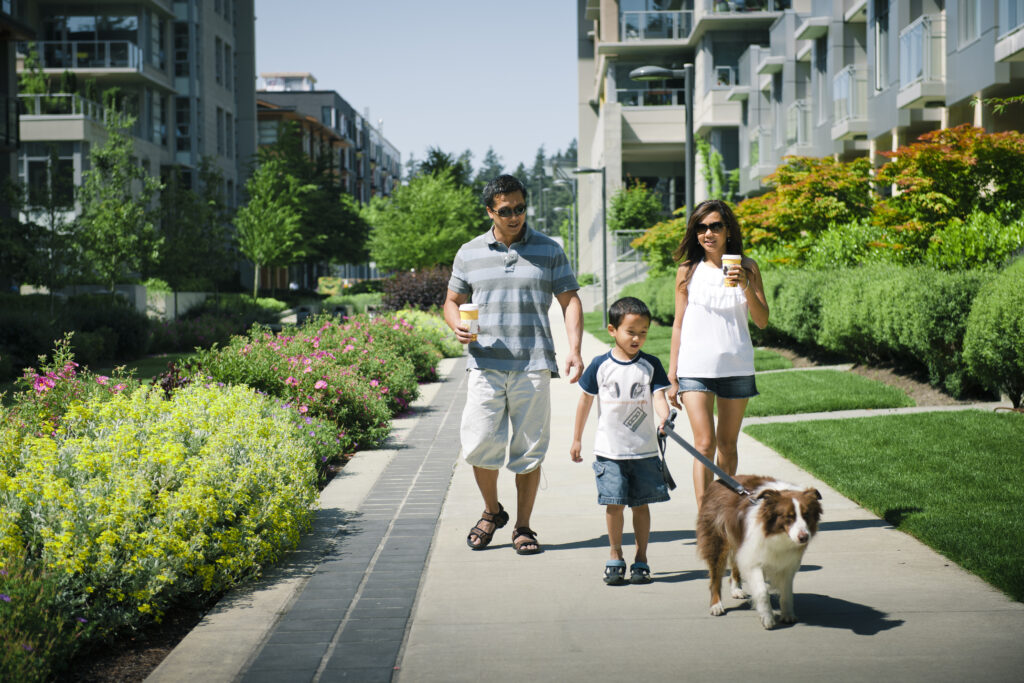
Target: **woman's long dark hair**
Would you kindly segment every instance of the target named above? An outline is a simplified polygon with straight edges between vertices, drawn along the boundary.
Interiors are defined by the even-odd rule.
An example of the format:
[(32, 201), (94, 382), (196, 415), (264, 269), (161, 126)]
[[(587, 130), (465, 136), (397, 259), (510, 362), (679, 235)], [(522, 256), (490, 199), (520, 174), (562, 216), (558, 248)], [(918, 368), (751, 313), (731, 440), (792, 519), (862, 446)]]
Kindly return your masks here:
[(727, 203), (718, 199), (711, 199), (698, 204), (689, 218), (684, 236), (680, 244), (672, 255), (674, 260), (681, 265), (690, 265), (689, 276), (693, 274), (695, 265), (704, 260), (706, 252), (697, 237), (696, 227), (711, 213), (718, 212), (726, 228), (726, 248), (725, 253), (743, 256), (743, 248), (741, 232), (738, 222), (733, 212)]

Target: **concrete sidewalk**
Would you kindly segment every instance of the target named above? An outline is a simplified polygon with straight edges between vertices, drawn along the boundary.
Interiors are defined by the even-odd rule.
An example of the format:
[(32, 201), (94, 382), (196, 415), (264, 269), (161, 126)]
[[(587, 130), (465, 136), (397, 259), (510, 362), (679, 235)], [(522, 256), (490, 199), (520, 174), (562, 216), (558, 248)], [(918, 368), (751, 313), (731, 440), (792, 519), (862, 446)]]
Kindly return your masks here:
[[(420, 681), (577, 681), (668, 680), (731, 681), (746, 678), (793, 681), (1019, 681), (1024, 663), (1024, 607), (863, 509), (746, 435), (740, 435), (740, 472), (771, 475), (821, 490), (826, 515), (795, 582), (797, 624), (766, 632), (746, 603), (726, 598), (726, 616), (708, 616), (707, 571), (695, 555), (691, 457), (670, 443), (669, 464), (679, 485), (670, 502), (653, 505), (650, 562), (655, 582), (645, 586), (605, 587), (601, 577), (608, 553), (603, 508), (597, 505), (590, 456), (581, 464), (571, 463), (568, 452), (579, 389), (562, 378), (552, 383), (552, 440), (532, 524), (545, 551), (538, 556), (516, 556), (511, 546), (511, 527), (500, 530), (488, 550), (473, 552), (464, 540), (483, 508), (470, 468), (456, 458), (463, 364), (448, 362), (447, 381), (427, 388), (418, 417), (398, 422), (399, 431), (384, 452), (360, 453), (326, 490), (320, 522), (301, 553), (257, 587), (229, 597), (171, 655), (150, 678), (155, 681), (303, 680)], [(551, 314), (561, 364), (566, 354), (564, 327), (557, 306)], [(510, 509), (515, 502), (514, 478), (504, 472), (500, 479), (501, 501)], [(586, 334), (583, 353), (586, 363), (608, 347)], [(596, 414), (592, 414), (584, 440), (585, 453), (591, 447)], [(624, 538), (628, 559), (633, 535)], [(689, 438), (684, 418), (676, 426)]]

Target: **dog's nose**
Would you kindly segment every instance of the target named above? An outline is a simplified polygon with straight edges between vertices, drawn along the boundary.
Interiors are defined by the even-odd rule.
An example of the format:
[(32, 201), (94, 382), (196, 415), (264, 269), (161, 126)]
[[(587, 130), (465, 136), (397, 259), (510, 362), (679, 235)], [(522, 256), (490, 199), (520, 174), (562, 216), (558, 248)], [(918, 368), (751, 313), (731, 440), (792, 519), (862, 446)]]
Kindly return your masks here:
[(809, 534), (805, 531), (801, 531), (798, 535), (798, 539), (799, 543), (806, 543), (809, 539)]

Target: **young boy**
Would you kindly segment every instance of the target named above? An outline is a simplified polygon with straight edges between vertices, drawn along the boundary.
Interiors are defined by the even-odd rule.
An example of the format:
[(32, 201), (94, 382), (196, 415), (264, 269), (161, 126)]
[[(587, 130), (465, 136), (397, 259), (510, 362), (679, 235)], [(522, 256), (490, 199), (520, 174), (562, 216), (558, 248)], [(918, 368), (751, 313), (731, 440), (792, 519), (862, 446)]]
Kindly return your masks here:
[(651, 583), (650, 568), (647, 562), (647, 548), (650, 532), (650, 503), (668, 501), (669, 497), (658, 452), (657, 433), (670, 413), (664, 391), (669, 387), (668, 377), (659, 359), (641, 351), (648, 332), (651, 316), (649, 309), (641, 300), (626, 296), (610, 306), (608, 331), (616, 342), (611, 351), (595, 358), (585, 370), (579, 382), (584, 393), (579, 399), (570, 454), (573, 462), (581, 462), (581, 438), (594, 398), (598, 396), (599, 416), (594, 448), (598, 503), (606, 506), (606, 520), (610, 545), (610, 559), (605, 565), (604, 580), (607, 585), (621, 585), (626, 583), (622, 541), (625, 505), (631, 507), (636, 546), (635, 562), (631, 565), (629, 583)]

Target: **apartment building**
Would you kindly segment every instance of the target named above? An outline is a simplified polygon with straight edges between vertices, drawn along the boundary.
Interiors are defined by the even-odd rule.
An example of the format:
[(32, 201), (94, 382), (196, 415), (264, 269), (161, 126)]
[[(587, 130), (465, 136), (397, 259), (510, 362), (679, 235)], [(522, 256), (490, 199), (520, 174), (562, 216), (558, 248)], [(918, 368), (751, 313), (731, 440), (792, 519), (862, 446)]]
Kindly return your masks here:
[[(643, 82), (630, 80), (629, 71), (644, 64), (679, 69), (686, 63), (694, 64), (694, 133), (720, 154), (726, 171), (738, 172), (738, 196), (750, 196), (765, 191), (765, 179), (789, 154), (843, 159), (869, 155), (877, 166), (886, 161), (881, 153), (898, 148), (928, 131), (969, 122), (990, 131), (1024, 129), (1023, 107), (998, 116), (976, 100), (1024, 94), (1024, 0), (578, 0), (580, 166), (605, 168), (606, 196), (611, 197), (629, 178), (639, 178), (661, 195), (666, 210), (681, 207), (685, 180), (685, 83), (681, 81)], [(581, 271), (600, 273), (603, 255), (600, 175), (580, 176)], [(621, 240), (608, 235), (609, 286), (614, 294), (636, 271)], [(697, 155), (694, 182), (697, 202), (709, 196), (702, 159)]]
[[(67, 177), (77, 187), (89, 165), (90, 148), (105, 141), (105, 101), (114, 90), (136, 119), (132, 130), (135, 153), (142, 167), (155, 177), (177, 170), (188, 187), (202, 158), (212, 158), (224, 177), (223, 193), (229, 205), (235, 206), (256, 146), (254, 25), (253, 0), (147, 0), (128, 2), (93, 0), (89, 2), (27, 2), (27, 21), (35, 30), (30, 42), (20, 44), (19, 68), (24, 70), (30, 50), (50, 83), (49, 95), (20, 93), (22, 108), (20, 119), (21, 141), (17, 163), (17, 175), (30, 189), (53, 172)], [(58, 150), (58, 167), (51, 170), (50, 148)]]

